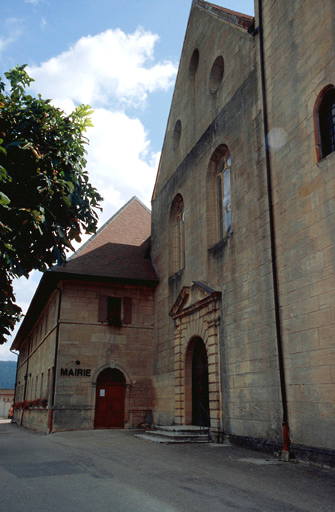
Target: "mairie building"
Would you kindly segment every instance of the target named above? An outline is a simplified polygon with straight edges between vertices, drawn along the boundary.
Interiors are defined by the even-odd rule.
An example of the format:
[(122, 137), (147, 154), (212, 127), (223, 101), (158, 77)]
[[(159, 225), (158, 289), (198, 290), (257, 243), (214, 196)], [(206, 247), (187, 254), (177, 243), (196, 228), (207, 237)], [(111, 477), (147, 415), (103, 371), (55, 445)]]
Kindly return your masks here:
[[(238, 444), (335, 463), (335, 50), (335, 5), (333, 1), (294, 0), (255, 1), (255, 18), (200, 0), (193, 0), (153, 195), (151, 216), (135, 197), (64, 266), (45, 273), (12, 347), (20, 351), (15, 402), (44, 399), (44, 405), (16, 407), (15, 420), (46, 432), (71, 429), (136, 427), (150, 423), (157, 425), (209, 425), (213, 441), (227, 439)], [(121, 239), (109, 230), (123, 218)], [(126, 213), (136, 205), (136, 212)]]
[(150, 259), (150, 212), (135, 196), (120, 210), (70, 259), (65, 267), (59, 266), (44, 274), (12, 347), (20, 352), (17, 370), (14, 419), (21, 424), (47, 433), (57, 431), (82, 429), (135, 427), (151, 419), (152, 388), (153, 306), (154, 290), (158, 281)]

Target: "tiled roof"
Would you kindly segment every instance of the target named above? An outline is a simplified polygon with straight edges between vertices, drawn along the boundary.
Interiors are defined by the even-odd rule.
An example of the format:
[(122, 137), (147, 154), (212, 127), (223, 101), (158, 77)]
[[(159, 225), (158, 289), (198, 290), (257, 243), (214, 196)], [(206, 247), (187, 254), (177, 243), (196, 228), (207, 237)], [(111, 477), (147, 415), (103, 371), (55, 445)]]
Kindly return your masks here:
[(148, 254), (150, 250), (150, 237), (141, 245), (130, 245), (118, 243), (107, 243), (98, 247), (80, 254), (67, 262), (66, 266), (59, 266), (52, 269), (52, 273), (60, 273), (65, 277), (71, 278), (72, 275), (94, 278), (95, 277), (104, 277), (113, 279), (149, 281), (157, 281), (157, 277), (154, 271), (150, 258)]
[(119, 210), (85, 243), (68, 259), (71, 260), (78, 256), (93, 250), (107, 243), (116, 243), (139, 246), (150, 236), (151, 230), (151, 212), (135, 195)]
[(203, 0), (193, 0), (193, 4), (205, 9), (210, 12), (219, 16), (224, 19), (240, 26), (246, 29), (248, 29), (253, 20), (253, 17), (245, 14), (230, 10), (220, 6), (207, 2)]
[(122, 279), (149, 280), (158, 281), (152, 266), (151, 259), (147, 255), (150, 251), (151, 213), (139, 199), (134, 196), (81, 247), (68, 261), (65, 266), (53, 267), (52, 272), (59, 273), (66, 275), (75, 274), (79, 276), (103, 277)]

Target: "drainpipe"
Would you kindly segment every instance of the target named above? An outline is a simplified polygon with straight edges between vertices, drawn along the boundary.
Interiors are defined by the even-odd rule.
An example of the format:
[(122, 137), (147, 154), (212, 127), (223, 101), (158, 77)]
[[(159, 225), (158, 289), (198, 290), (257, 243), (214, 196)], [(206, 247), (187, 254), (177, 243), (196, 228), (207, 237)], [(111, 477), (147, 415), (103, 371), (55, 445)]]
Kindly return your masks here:
[(262, 98), (263, 108), (263, 119), (265, 146), (267, 185), (267, 193), (269, 209), (269, 220), (271, 247), (271, 255), (275, 313), (276, 337), (277, 343), (280, 383), (282, 406), (283, 415), (282, 420), (283, 450), (283, 456), (288, 460), (290, 447), (289, 430), (289, 424), (287, 398), (285, 372), (283, 349), (281, 328), (279, 299), (278, 280), (276, 260), (275, 232), (272, 193), (271, 166), (270, 159), (270, 150), (268, 140), (268, 119), (265, 74), (263, 31), (262, 6), (262, 0), (258, 0), (258, 5), (259, 29), (253, 33), (259, 32), (260, 65), (261, 73)]
[[(28, 376), (29, 366), (30, 353), (31, 341), (31, 336), (29, 336), (28, 339), (28, 345), (27, 360), (26, 373), (24, 378), (25, 382), (24, 388), (23, 403), (26, 399), (27, 387)], [(22, 410), (20, 422), (20, 426), (22, 426), (23, 422), (24, 410), (25, 410), (23, 405)]]
[(57, 370), (58, 348), (59, 340), (60, 318), (61, 310), (62, 292), (61, 288), (57, 287), (55, 288), (59, 291), (58, 300), (58, 306), (57, 319), (56, 334), (55, 347), (54, 360), (52, 380), (51, 398), (49, 408), (49, 419), (48, 423), (49, 433), (52, 433), (53, 423), (53, 417), (55, 398), (56, 376)]

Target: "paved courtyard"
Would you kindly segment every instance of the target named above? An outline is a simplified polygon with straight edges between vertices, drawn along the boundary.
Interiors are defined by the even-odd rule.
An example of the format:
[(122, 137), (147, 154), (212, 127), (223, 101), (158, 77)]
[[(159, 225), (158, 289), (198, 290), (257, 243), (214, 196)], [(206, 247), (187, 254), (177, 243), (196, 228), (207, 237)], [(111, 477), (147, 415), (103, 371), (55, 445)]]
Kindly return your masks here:
[(208, 444), (196, 445), (164, 445), (152, 443), (135, 438), (132, 431), (116, 430), (102, 430), (58, 433), (46, 436), (1, 420), (0, 425), (0, 482), (1, 510), (9, 512), (94, 512), (198, 512), (268, 511), (281, 512), (316, 511), (325, 512), (334, 510), (335, 485), (335, 471), (311, 466), (301, 463), (284, 463), (273, 457), (239, 448)]

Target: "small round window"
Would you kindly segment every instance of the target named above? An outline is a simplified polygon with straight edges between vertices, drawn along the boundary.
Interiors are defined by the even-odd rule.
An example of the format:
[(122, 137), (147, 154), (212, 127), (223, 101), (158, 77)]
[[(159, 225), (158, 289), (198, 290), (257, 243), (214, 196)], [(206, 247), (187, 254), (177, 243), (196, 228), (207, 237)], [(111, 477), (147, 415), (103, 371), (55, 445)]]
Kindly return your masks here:
[(181, 121), (178, 119), (176, 122), (173, 134), (173, 148), (176, 150), (178, 148), (180, 141), (181, 136), (181, 132), (182, 128)]
[(214, 93), (218, 88), (222, 80), (224, 71), (224, 61), (222, 56), (218, 56), (220, 57), (217, 57), (213, 64), (210, 72), (209, 83), (209, 88), (211, 93)]
[(189, 72), (190, 79), (194, 81), (195, 79), (196, 74), (199, 62), (199, 53), (198, 49), (195, 49), (193, 52), (192, 56), (190, 61)]

